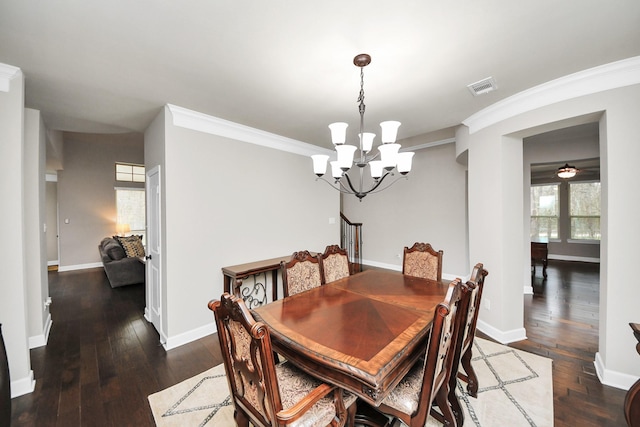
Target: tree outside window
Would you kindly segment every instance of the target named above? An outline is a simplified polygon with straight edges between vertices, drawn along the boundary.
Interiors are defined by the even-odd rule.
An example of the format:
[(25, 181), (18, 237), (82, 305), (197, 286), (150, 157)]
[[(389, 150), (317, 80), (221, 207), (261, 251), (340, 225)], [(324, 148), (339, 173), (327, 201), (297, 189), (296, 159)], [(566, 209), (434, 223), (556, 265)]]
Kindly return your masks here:
[(559, 207), (559, 184), (553, 184), (551, 185), (537, 185), (531, 187), (531, 223), (530, 236), (532, 240), (543, 240), (558, 239)]
[(601, 240), (600, 224), (601, 204), (601, 186), (600, 182), (574, 182), (569, 184), (570, 212), (569, 210), (571, 229), (571, 239), (580, 240)]

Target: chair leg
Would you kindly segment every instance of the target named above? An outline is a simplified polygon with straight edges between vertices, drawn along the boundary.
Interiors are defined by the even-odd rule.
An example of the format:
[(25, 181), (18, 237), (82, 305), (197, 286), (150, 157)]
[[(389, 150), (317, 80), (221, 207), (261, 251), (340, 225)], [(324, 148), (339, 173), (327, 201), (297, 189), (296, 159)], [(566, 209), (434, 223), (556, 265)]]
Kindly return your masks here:
[(448, 402), (455, 418), (458, 426), (462, 426), (464, 423), (464, 414), (458, 398), (456, 395), (457, 376), (451, 374), (451, 379), (449, 389), (448, 398)]
[(355, 415), (355, 421), (358, 425), (362, 425), (372, 427), (387, 427), (390, 425), (389, 418), (368, 404), (358, 399), (357, 404), (357, 412)]
[(466, 374), (466, 377), (462, 376), (467, 382), (467, 391), (470, 396), (477, 398), (478, 386), (479, 388), (477, 376), (471, 364), (472, 354), (472, 346), (469, 346), (466, 352), (462, 355), (461, 362), (463, 369)]
[(249, 427), (249, 420), (245, 413), (241, 410), (235, 409), (234, 414), (234, 418), (236, 423), (238, 427)]
[(437, 392), (435, 398), (435, 402), (440, 410), (441, 413), (437, 413), (432, 406), (430, 413), (437, 419), (447, 427), (453, 426), (454, 427), (458, 426), (457, 420), (448, 401), (448, 395), (449, 390), (448, 383), (444, 383), (441, 387)]

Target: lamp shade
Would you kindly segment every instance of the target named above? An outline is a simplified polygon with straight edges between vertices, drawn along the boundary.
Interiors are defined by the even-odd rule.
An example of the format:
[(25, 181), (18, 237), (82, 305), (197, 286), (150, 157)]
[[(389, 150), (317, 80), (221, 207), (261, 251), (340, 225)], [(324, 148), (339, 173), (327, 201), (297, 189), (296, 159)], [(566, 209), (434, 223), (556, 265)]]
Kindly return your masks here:
[(398, 151), (400, 147), (400, 144), (384, 144), (377, 147), (381, 155), (382, 167), (387, 170), (390, 170), (396, 166), (397, 158)]
[(327, 126), (331, 129), (332, 143), (336, 145), (344, 144), (346, 140), (346, 131), (348, 124), (344, 122), (336, 122)]
[(402, 152), (397, 155), (397, 166), (398, 172), (404, 175), (411, 171), (412, 159), (415, 153), (413, 152)]
[(329, 157), (328, 155), (317, 154), (311, 156), (313, 162), (313, 166), (314, 172), (319, 178), (324, 175), (326, 171), (327, 164)]
[(130, 225), (126, 223), (117, 223), (116, 226), (116, 234), (120, 236), (124, 236), (125, 233), (129, 233), (131, 229), (130, 230)]
[(335, 147), (337, 152), (337, 159), (339, 166), (342, 170), (346, 170), (350, 169), (353, 163), (354, 154), (357, 147), (353, 145), (342, 144)]
[(397, 121), (385, 121), (380, 123), (382, 131), (381, 139), (383, 144), (391, 143), (395, 143), (397, 136), (397, 132), (399, 127), (401, 123)]
[(361, 139), (361, 145), (363, 152), (367, 153), (371, 150), (373, 145), (373, 141), (376, 135), (376, 134), (372, 133), (368, 133), (366, 132), (358, 135)]
[(383, 162), (379, 160), (375, 160), (369, 162), (371, 176), (375, 179), (379, 179), (382, 175), (383, 168), (382, 163)]
[(332, 172), (332, 176), (337, 180), (341, 178), (343, 173), (343, 172), (339, 165), (338, 161), (331, 161), (330, 163)]

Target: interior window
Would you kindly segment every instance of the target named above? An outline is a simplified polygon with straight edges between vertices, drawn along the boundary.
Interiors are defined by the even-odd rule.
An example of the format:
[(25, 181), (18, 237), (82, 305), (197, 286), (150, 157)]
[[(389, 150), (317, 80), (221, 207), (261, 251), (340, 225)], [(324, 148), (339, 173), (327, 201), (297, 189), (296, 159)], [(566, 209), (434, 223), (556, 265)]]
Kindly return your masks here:
[(137, 182), (145, 182), (145, 166), (141, 165), (124, 163), (116, 163), (115, 168), (116, 181)]

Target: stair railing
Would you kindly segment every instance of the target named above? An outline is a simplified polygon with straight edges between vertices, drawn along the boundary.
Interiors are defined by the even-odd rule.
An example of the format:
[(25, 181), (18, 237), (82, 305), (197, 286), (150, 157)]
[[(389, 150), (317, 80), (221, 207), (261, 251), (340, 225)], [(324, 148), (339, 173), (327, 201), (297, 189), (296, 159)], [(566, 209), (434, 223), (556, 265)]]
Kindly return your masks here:
[(353, 223), (342, 213), (340, 213), (341, 221), (341, 247), (347, 251), (353, 269), (352, 273), (362, 272), (362, 223)]

